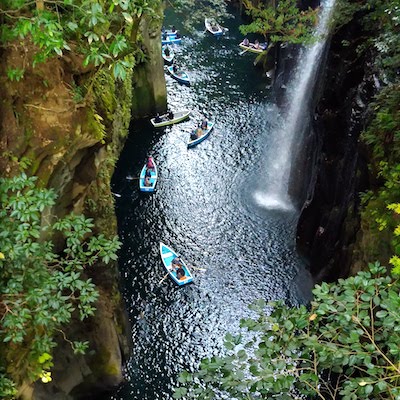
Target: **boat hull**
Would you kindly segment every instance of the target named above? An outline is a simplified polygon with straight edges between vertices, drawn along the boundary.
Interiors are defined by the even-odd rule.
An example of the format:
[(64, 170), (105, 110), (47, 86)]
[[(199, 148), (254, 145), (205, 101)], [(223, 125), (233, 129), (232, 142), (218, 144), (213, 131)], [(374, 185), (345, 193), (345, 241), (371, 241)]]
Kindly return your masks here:
[(170, 37), (168, 35), (166, 39), (162, 39), (162, 45), (167, 44), (180, 44), (182, 40), (182, 38)]
[(152, 158), (154, 166), (154, 171), (151, 171), (151, 174), (150, 181), (152, 185), (150, 186), (145, 186), (144, 181), (145, 183), (146, 163), (143, 167), (140, 174), (139, 181), (139, 187), (140, 191), (145, 192), (153, 192), (155, 191), (155, 187), (157, 182), (158, 174), (157, 168), (153, 158)]
[(207, 121), (207, 125), (208, 127), (207, 129), (201, 137), (196, 139), (197, 140), (189, 140), (188, 144), (188, 148), (193, 147), (205, 140), (210, 134), (212, 129), (213, 129), (214, 123), (210, 121)]
[(208, 32), (215, 36), (220, 36), (224, 34), (225, 33), (225, 29), (218, 24), (216, 24), (214, 25), (215, 29), (214, 31), (213, 26), (211, 23), (208, 19), (205, 19), (205, 27)]
[(261, 53), (266, 50), (263, 48), (259, 48), (257, 49), (251, 46), (247, 46), (241, 43), (240, 42), (239, 47), (246, 51), (258, 54), (262, 54)]
[(189, 117), (191, 111), (187, 110), (183, 110), (178, 112), (174, 113), (174, 118), (170, 119), (168, 119), (168, 114), (163, 114), (165, 115), (160, 116), (163, 120), (160, 122), (155, 122), (155, 118), (150, 119), (154, 127), (163, 127), (165, 126), (174, 124), (182, 121)]
[(174, 53), (172, 49), (170, 49), (170, 54), (168, 57), (165, 53), (165, 46), (163, 46), (162, 49), (162, 58), (163, 58), (165, 63), (170, 64), (173, 62), (174, 57)]
[(175, 272), (172, 267), (172, 260), (176, 257), (178, 257), (177, 253), (168, 246), (161, 242), (160, 243), (160, 253), (161, 257), (164, 267), (168, 273), (169, 276), (177, 285), (182, 286), (192, 282), (193, 281), (193, 277), (191, 273), (185, 264), (181, 258), (182, 266), (185, 272), (185, 276), (184, 279), (178, 279)]
[(177, 75), (173, 70), (173, 66), (168, 66), (167, 69), (169, 73), (172, 77), (173, 78), (179, 82), (185, 84), (190, 84), (190, 81), (188, 75), (184, 72), (181, 73), (181, 75)]

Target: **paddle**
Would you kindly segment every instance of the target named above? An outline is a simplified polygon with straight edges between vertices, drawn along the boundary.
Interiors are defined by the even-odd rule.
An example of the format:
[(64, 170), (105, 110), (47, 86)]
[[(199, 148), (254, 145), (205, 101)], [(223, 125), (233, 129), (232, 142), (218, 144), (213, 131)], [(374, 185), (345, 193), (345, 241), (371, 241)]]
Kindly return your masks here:
[(190, 268), (201, 271), (206, 272), (207, 270), (208, 269), (192, 266), (194, 265), (190, 265)]
[(169, 271), (159, 282), (158, 284), (160, 284), (168, 277), (169, 273)]
[[(138, 177), (127, 176), (126, 179), (129, 180), (138, 180), (142, 178)], [(172, 178), (157, 177), (157, 180), (172, 180)]]

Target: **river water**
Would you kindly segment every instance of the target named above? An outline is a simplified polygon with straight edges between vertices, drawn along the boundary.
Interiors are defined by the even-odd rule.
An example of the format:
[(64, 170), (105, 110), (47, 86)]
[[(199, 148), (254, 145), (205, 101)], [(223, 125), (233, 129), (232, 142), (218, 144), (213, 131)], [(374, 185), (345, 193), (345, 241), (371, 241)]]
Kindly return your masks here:
[[(123, 243), (120, 260), (123, 292), (132, 325), (133, 351), (126, 368), (127, 383), (121, 386), (109, 399), (140, 400), (170, 399), (178, 372), (185, 368), (194, 369), (201, 358), (222, 352), (224, 334), (238, 332), (240, 318), (252, 315), (247, 306), (256, 299), (274, 300), (284, 299), (291, 304), (303, 303), (309, 298), (311, 283), (304, 266), (295, 251), (295, 227), (298, 215), (293, 208), (269, 209), (265, 197), (271, 177), (265, 168), (267, 155), (273, 154), (277, 141), (271, 135), (281, 124), (280, 111), (274, 103), (268, 78), (253, 66), (254, 55), (248, 53), (241, 55), (238, 43), (243, 39), (238, 29), (240, 21), (237, 17), (224, 24), (230, 28), (228, 34), (220, 39), (201, 32), (185, 36), (181, 45), (175, 48), (177, 63), (189, 73), (192, 83), (185, 87), (167, 76), (168, 103), (173, 110), (188, 108), (192, 110), (191, 120), (163, 129), (153, 129), (148, 121), (134, 122), (113, 178), (113, 191), (122, 195), (116, 201), (120, 238)], [(179, 289), (169, 278), (159, 283), (165, 273), (159, 254), (159, 241), (169, 245), (179, 253), (189, 266), (205, 268), (206, 272), (193, 269), (194, 283)], [(160, 172), (155, 194), (143, 194), (138, 191), (138, 181), (126, 177), (137, 177), (148, 154), (152, 154)], [(215, 121), (214, 129), (208, 139), (194, 148), (187, 149), (189, 134), (203, 116)], [(178, 21), (170, 21), (179, 27)]]

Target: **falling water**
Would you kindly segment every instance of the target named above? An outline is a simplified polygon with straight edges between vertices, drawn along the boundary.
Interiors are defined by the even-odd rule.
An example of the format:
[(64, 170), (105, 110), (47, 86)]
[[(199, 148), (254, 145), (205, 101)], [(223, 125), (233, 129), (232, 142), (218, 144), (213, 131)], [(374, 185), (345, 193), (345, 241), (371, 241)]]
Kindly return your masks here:
[[(294, 145), (295, 141), (301, 140), (303, 130), (305, 129), (309, 110), (309, 102), (312, 98), (313, 90), (317, 71), (321, 61), (324, 48), (327, 40), (324, 38), (313, 45), (305, 49), (300, 58), (296, 74), (289, 85), (288, 96), (288, 102), (289, 106), (282, 123), (280, 123), (275, 132), (275, 144), (273, 152), (268, 155), (266, 168), (268, 179), (268, 186), (256, 192), (254, 196), (257, 203), (266, 208), (291, 209), (293, 206), (288, 193), (291, 169), (295, 146)], [(318, 37), (325, 37), (328, 31), (328, 25), (332, 11), (334, 6), (335, 0), (326, 0), (322, 2), (319, 23), (314, 34)]]

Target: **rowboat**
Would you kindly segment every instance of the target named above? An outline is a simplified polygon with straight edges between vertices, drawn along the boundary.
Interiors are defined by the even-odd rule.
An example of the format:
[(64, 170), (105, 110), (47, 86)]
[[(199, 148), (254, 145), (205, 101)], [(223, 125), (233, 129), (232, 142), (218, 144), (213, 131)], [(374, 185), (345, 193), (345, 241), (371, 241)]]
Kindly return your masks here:
[[(174, 52), (172, 48), (170, 46), (166, 45), (164, 46), (162, 46), (162, 56), (165, 62), (171, 64), (174, 58)], [(167, 55), (166, 56), (165, 51), (167, 47), (169, 50), (169, 55)]]
[(186, 84), (190, 84), (190, 81), (188, 76), (186, 72), (182, 71), (174, 72), (174, 66), (168, 66), (167, 69), (171, 76), (179, 82), (182, 83)]
[(173, 113), (173, 118), (169, 118), (169, 114), (167, 113), (163, 115), (160, 116), (160, 121), (156, 123), (156, 118), (153, 118), (150, 120), (154, 127), (161, 127), (174, 124), (180, 122), (189, 117), (191, 111), (187, 110), (183, 110)]
[(180, 286), (187, 284), (193, 281), (193, 277), (191, 273), (187, 267), (184, 263), (181, 258), (179, 258), (182, 267), (184, 271), (185, 275), (179, 279), (177, 276), (175, 268), (172, 265), (172, 260), (179, 256), (171, 248), (164, 244), (165, 243), (160, 242), (160, 252), (162, 261), (165, 268), (168, 274), (173, 281)]
[(260, 43), (258, 48), (254, 47), (257, 46), (253, 43), (249, 43), (248, 45), (243, 44), (243, 42), (242, 41), (239, 45), (240, 49), (241, 48), (245, 51), (247, 51), (259, 54), (261, 53), (267, 49), (267, 44), (265, 43), (261, 44)]
[(214, 20), (205, 18), (205, 27), (207, 31), (208, 31), (215, 36), (220, 36), (224, 34), (227, 29), (225, 28), (224, 28), (215, 22)]
[(210, 134), (212, 129), (213, 129), (214, 122), (210, 121), (207, 121), (207, 129), (203, 130), (203, 134), (199, 137), (197, 139), (193, 140), (189, 138), (188, 145), (188, 147), (193, 147), (195, 146), (206, 139), (209, 135)]
[(164, 30), (163, 29), (162, 34), (166, 34), (167, 36), (174, 37), (178, 34), (178, 30), (176, 29), (174, 29), (169, 30)]
[(152, 159), (154, 166), (154, 170), (150, 170), (151, 176), (150, 175), (150, 180), (151, 186), (146, 186), (145, 183), (145, 174), (147, 169), (146, 162), (142, 169), (140, 174), (139, 181), (139, 185), (140, 191), (147, 192), (154, 192), (156, 183), (157, 181), (158, 173), (156, 165), (153, 158), (149, 157)]
[(181, 37), (177, 38), (176, 36), (174, 37), (166, 35), (168, 36), (166, 38), (162, 38), (162, 44), (180, 44), (182, 40), (182, 38)]

